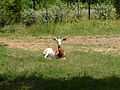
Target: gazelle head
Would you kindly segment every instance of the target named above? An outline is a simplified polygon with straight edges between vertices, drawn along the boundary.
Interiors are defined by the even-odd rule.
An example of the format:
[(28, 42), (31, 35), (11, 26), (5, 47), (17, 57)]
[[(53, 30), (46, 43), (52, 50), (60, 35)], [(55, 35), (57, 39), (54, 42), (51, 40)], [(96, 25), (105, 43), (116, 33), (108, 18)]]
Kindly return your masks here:
[(56, 41), (58, 46), (61, 46), (62, 45), (62, 41), (65, 41), (66, 39), (67, 38), (56, 37), (52, 39)]

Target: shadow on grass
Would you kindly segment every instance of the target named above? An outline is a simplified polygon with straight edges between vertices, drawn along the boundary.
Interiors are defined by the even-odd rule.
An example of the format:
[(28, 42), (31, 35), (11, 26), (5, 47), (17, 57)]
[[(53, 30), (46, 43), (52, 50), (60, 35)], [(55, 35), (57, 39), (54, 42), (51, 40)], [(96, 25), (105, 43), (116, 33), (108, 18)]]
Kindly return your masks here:
[[(42, 78), (42, 76), (38, 78), (39, 77), (33, 76), (27, 78), (23, 77), (19, 77), (16, 79), (12, 81), (9, 81), (4, 78), (5, 77), (0, 77), (1, 78), (0, 85), (0, 90), (120, 90), (120, 78), (114, 77), (110, 77), (102, 79), (95, 79), (91, 77), (87, 76), (83, 77), (74, 77), (70, 79), (62, 79), (64, 78), (58, 79), (51, 79), (53, 78), (46, 79)], [(5, 79), (2, 79), (3, 78)]]

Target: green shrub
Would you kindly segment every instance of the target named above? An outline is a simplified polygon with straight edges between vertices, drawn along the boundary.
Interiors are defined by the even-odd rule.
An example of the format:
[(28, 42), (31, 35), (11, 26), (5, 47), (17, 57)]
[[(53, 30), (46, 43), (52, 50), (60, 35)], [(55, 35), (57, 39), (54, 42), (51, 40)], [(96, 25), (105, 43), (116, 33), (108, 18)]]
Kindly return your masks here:
[(103, 4), (105, 3), (101, 4), (97, 4), (95, 10), (95, 17), (98, 19), (114, 19), (115, 15), (115, 10), (113, 6), (114, 5), (108, 4)]
[(117, 18), (120, 18), (120, 0), (113, 0), (114, 6), (116, 10)]
[(4, 0), (0, 2), (0, 26), (3, 26), (7, 24), (12, 24), (16, 22), (19, 22), (20, 20), (21, 12), (20, 14), (21, 10), (21, 0), (20, 1), (16, 0)]
[(25, 9), (22, 13), (22, 17), (21, 15), (22, 19), (22, 22), (26, 25), (30, 25), (36, 22), (36, 16), (34, 10), (32, 9), (27, 10)]

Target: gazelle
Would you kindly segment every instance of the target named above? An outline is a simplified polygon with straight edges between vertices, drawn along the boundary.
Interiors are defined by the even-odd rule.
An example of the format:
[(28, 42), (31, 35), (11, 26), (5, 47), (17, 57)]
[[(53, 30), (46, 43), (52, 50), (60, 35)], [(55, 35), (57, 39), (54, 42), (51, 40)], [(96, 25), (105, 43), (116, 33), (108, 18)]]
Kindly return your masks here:
[(64, 49), (63, 51), (62, 45), (62, 41), (65, 41), (67, 39), (65, 38), (61, 38), (60, 37), (52, 39), (55, 40), (57, 43), (57, 50), (53, 50), (52, 48), (47, 48), (43, 51), (44, 57), (45, 58), (55, 58), (53, 57), (57, 58), (61, 58), (65, 56)]

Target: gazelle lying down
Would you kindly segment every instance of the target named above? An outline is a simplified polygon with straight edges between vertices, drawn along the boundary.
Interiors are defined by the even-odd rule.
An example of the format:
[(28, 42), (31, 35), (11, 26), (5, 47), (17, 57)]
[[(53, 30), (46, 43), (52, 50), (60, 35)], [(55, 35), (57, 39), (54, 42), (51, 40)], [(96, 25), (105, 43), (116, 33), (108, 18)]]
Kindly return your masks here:
[(63, 49), (61, 45), (62, 45), (62, 41), (65, 41), (66, 39), (67, 38), (62, 38), (58, 37), (60, 38), (54, 38), (53, 41), (54, 39), (57, 43), (57, 50), (53, 50), (52, 48), (47, 48), (43, 51), (44, 57), (45, 58), (61, 58), (65, 56), (64, 50)]

